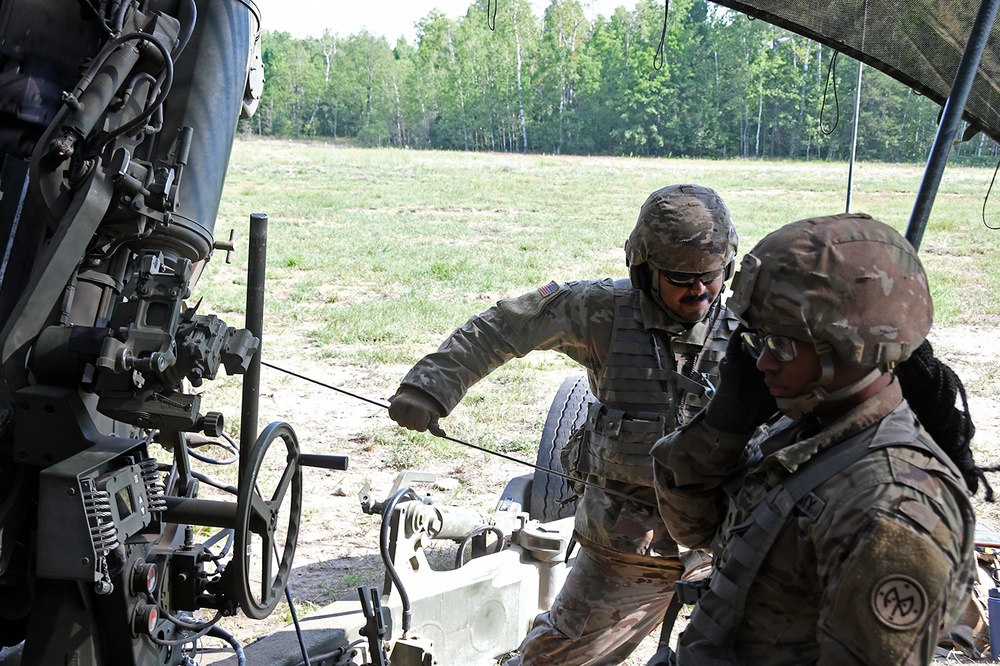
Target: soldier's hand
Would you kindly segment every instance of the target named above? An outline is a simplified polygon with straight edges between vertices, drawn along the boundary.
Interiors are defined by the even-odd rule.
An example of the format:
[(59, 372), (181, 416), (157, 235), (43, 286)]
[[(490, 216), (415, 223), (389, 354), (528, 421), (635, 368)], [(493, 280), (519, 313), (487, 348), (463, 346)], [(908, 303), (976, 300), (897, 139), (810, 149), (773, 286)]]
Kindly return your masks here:
[(403, 427), (420, 432), (426, 431), (433, 420), (437, 420), (441, 415), (440, 407), (435, 399), (422, 390), (407, 386), (401, 386), (390, 400), (390, 405), (388, 410), (390, 418)]
[(717, 391), (706, 408), (705, 419), (707, 424), (726, 433), (750, 433), (777, 411), (777, 405), (764, 381), (763, 373), (756, 368), (756, 361), (743, 346), (741, 333), (747, 329), (740, 325), (729, 340), (724, 358), (720, 365)]

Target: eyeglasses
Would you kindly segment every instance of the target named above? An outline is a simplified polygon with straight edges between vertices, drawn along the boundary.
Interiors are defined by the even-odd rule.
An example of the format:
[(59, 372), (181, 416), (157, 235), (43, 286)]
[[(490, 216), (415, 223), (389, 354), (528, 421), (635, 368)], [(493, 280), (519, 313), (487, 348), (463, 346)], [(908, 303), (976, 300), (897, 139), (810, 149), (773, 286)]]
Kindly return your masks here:
[(703, 273), (694, 273), (676, 272), (660, 270), (659, 272), (667, 282), (674, 286), (683, 287), (687, 287), (691, 286), (696, 282), (700, 282), (704, 285), (711, 284), (724, 276), (725, 268)]
[(769, 335), (762, 338), (755, 331), (743, 331), (741, 336), (744, 347), (751, 356), (756, 359), (760, 357), (766, 347), (778, 362), (785, 363), (794, 360), (797, 356), (796, 339), (781, 335)]

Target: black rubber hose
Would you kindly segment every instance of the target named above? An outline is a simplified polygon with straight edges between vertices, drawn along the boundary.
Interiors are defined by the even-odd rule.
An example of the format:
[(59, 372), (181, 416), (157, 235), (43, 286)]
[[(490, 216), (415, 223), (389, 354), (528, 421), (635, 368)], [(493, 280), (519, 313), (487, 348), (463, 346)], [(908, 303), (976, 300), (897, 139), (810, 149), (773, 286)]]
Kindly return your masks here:
[(221, 627), (215, 625), (208, 631), (208, 635), (224, 640), (232, 647), (236, 655), (238, 666), (247, 666), (246, 658), (242, 647), (233, 635)]
[(498, 540), (495, 553), (499, 552), (504, 549), (506, 537), (502, 530), (495, 526), (482, 526), (477, 528), (464, 537), (459, 544), (454, 567), (456, 569), (461, 568), (464, 564), (463, 554), (466, 546), (470, 543), (472, 539), (487, 532), (491, 532), (496, 536)]
[(396, 492), (385, 504), (382, 511), (382, 522), (380, 532), (380, 552), (385, 567), (392, 581), (395, 585), (400, 595), (403, 615), (401, 625), (404, 636), (409, 629), (412, 616), (409, 597), (391, 560), (388, 547), (388, 542), (390, 523), (390, 519), (395, 508), (404, 495), (409, 494), (415, 499), (419, 499), (411, 488), (407, 487)]

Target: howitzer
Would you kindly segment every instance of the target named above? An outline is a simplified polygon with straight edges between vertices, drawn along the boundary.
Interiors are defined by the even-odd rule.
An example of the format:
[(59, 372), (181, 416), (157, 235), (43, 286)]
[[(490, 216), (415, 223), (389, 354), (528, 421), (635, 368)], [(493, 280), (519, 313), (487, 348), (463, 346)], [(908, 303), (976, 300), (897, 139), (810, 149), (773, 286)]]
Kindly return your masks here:
[[(257, 432), (267, 216), (251, 215), (246, 326), (237, 328), (187, 302), (214, 251), (233, 252), (233, 242), (216, 240), (215, 225), (237, 122), (255, 111), (263, 83), (257, 11), (251, 0), (0, 0), (0, 237), (4, 245), (0, 261), (0, 645), (15, 663), (27, 665), (140, 666), (189, 664), (196, 639), (219, 630), (218, 619), (241, 611), (255, 620), (268, 617), (286, 590), (302, 512), (302, 466), (346, 468), (346, 457), (301, 454), (292, 425), (276, 422)], [(568, 524), (557, 534), (536, 528), (513, 499), (494, 521), (458, 509), (430, 506), (409, 496), (397, 498), (383, 517), (392, 551), (385, 564), (398, 578), (381, 593), (363, 590), (334, 634), (366, 639), (371, 663), (383, 663), (382, 646), (392, 639), (400, 644), (393, 663), (420, 663), (436, 654), (468, 663), (516, 647), (532, 616), (547, 605), (565, 574)], [(203, 410), (199, 389), (222, 371), (244, 377), (243, 404), (238, 448), (239, 478), (228, 499), (207, 492), (214, 483), (191, 468), (199, 445), (227, 440), (224, 415)], [(470, 537), (476, 556), (487, 531), (513, 547), (429, 580), (428, 567), (419, 567), (424, 539)], [(409, 588), (419, 617), (413, 629), (442, 628), (436, 649), (404, 631), (411, 610), (397, 601)], [(350, 646), (326, 635), (314, 648), (329, 648), (351, 663)], [(269, 484), (260, 470), (276, 455), (280, 472)], [(479, 612), (454, 613), (458, 601)]]
[[(219, 617), (242, 610), (250, 617), (265, 617), (277, 604), (291, 565), (301, 505), (301, 477), (295, 433), (288, 424), (273, 424), (257, 436), (255, 397), (245, 401), (237, 501), (199, 499), (199, 481), (188, 460), (191, 437), (223, 435), (224, 417), (202, 410), (197, 388), (223, 370), (232, 375), (250, 372), (259, 356), (260, 322), (248, 302), (248, 328), (236, 328), (186, 302), (215, 249), (232, 250), (232, 244), (215, 240), (214, 228), (237, 121), (254, 111), (263, 81), (259, 44), (259, 20), (252, 2), (204, 0), (3, 0), (0, 5), (0, 144), (3, 148), (0, 209), (3, 249), (0, 274), (0, 646), (22, 643), (22, 664), (184, 664), (184, 644), (213, 625), (194, 618), (196, 609), (215, 609)], [(288, 462), (272, 491), (263, 492), (257, 475), (265, 455), (275, 449)], [(236, 545), (235, 557), (220, 559), (218, 539), (198, 542), (199, 526), (222, 527)]]

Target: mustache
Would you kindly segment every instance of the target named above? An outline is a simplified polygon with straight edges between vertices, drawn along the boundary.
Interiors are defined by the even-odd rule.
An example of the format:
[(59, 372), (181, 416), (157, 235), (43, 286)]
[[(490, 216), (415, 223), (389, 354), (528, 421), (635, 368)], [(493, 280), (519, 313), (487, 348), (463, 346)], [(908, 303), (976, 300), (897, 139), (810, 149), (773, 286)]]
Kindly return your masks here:
[(680, 301), (685, 304), (693, 305), (698, 303), (702, 301), (706, 301), (710, 300), (711, 295), (707, 292), (701, 294), (695, 295), (688, 295), (681, 298)]

